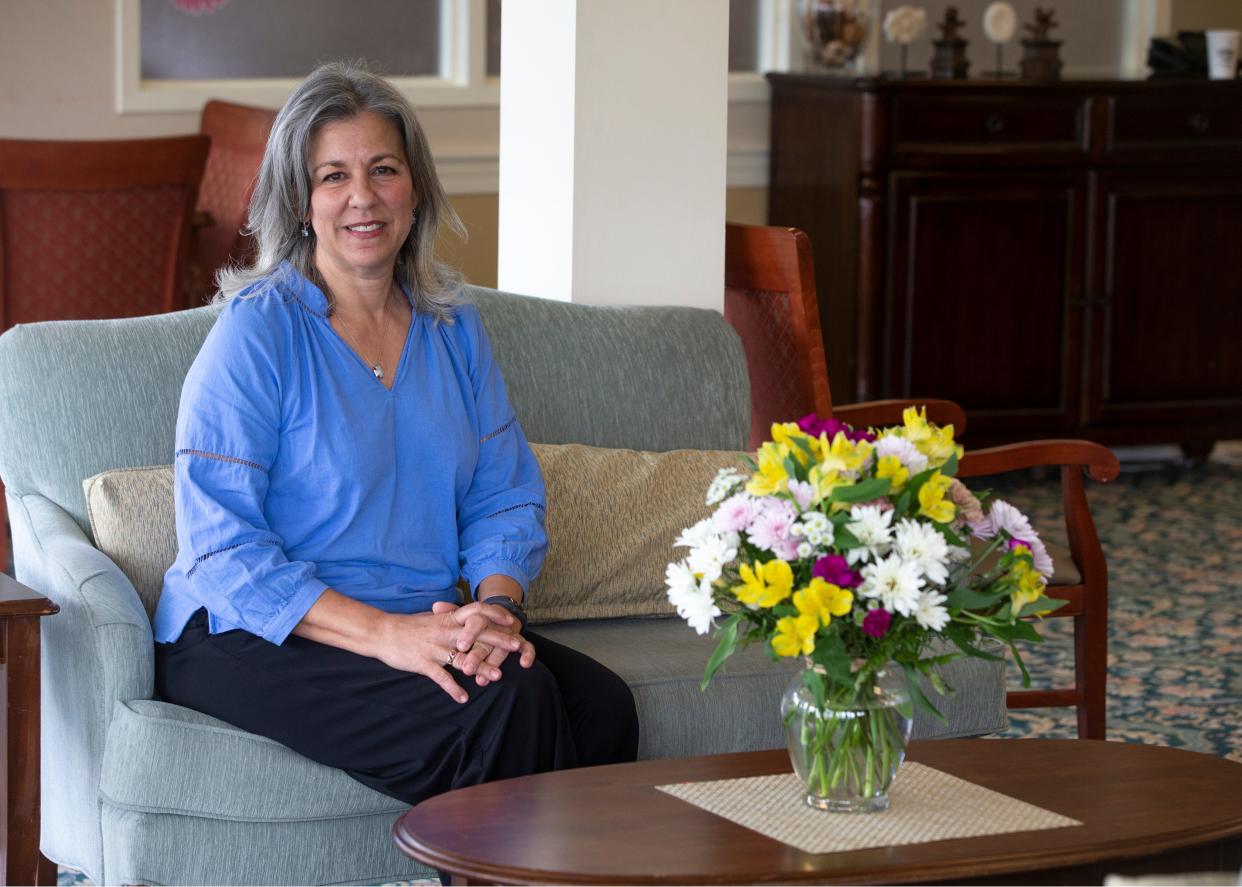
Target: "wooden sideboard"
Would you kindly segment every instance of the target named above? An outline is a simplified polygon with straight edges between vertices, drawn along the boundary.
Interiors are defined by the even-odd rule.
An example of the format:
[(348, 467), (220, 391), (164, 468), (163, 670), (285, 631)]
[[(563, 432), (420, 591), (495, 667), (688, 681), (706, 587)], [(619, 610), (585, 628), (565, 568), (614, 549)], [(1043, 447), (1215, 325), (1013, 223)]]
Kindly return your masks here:
[(1182, 443), (1189, 455), (1203, 455), (1216, 439), (1242, 437), (1242, 81), (1062, 81), (1053, 83), (860, 79), (769, 73), (772, 90), (769, 222), (803, 229), (811, 237), (834, 400), (842, 403), (875, 398), (933, 396), (957, 400), (968, 412), (967, 444), (974, 446), (1040, 437), (1085, 437), (1107, 444)]

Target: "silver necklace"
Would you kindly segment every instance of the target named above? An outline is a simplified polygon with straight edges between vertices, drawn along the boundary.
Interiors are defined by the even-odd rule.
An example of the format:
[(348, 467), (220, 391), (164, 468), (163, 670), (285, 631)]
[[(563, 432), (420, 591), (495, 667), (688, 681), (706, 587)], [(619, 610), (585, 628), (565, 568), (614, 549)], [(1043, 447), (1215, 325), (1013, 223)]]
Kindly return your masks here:
[[(389, 325), (389, 314), (387, 310), (388, 300), (384, 306), (384, 324), (381, 336), (380, 350), (370, 368), (376, 379), (383, 380), (385, 373), (382, 365), (383, 349), (386, 344)], [(363, 350), (360, 346), (344, 316), (338, 313), (338, 317), (349, 341), (357, 353), (361, 356)], [(388, 297), (391, 302), (391, 289)]]

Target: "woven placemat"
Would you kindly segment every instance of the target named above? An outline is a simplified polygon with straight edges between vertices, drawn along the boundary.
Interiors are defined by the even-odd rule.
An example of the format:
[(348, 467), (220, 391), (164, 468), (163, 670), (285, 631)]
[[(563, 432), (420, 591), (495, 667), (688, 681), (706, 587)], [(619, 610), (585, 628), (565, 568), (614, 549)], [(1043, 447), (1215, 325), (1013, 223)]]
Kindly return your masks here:
[(915, 762), (905, 762), (892, 786), (890, 810), (871, 814), (836, 814), (813, 809), (804, 804), (805, 789), (794, 773), (723, 780), (660, 785), (658, 789), (722, 817), (808, 853), (825, 853), (1082, 825), (1078, 821), (1007, 796)]

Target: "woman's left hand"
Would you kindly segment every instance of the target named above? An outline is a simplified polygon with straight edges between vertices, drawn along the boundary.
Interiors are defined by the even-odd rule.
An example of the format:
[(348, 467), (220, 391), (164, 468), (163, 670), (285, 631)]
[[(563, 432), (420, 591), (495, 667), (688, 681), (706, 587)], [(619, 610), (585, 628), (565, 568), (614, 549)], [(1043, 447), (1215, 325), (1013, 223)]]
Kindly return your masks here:
[[(482, 642), (475, 642), (469, 649), (465, 657), (454, 661), (454, 666), (467, 676), (474, 676), (478, 686), (486, 686), (491, 680), (478, 672), (484, 662), (498, 669), (510, 654), (510, 650), (499, 647), (494, 647)], [(520, 634), (522, 624), (514, 618), (511, 623), (507, 625), (493, 623), (491, 627), (495, 631), (511, 633), (519, 637), (521, 644), (517, 651), (521, 667), (530, 668), (535, 661), (536, 653), (533, 644)], [(448, 612), (457, 609), (457, 605), (447, 602), (434, 602), (432, 612), (438, 614)]]

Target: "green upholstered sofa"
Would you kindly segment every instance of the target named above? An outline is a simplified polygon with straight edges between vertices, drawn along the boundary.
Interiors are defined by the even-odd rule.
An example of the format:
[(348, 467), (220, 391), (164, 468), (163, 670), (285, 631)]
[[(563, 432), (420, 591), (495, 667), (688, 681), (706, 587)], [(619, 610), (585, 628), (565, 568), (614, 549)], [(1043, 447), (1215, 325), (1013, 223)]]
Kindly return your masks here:
[[(165, 465), (172, 461), (174, 424), (182, 378), (219, 311), (209, 308), (124, 320), (52, 322), (17, 327), (0, 336), (0, 472), (6, 485), (17, 578), (59, 604), (61, 613), (42, 621), (42, 852), (100, 883), (377, 883), (428, 876), (429, 872), (396, 851), (388, 832), (403, 805), (267, 739), (153, 697), (151, 623), (132, 579), (95, 545), (82, 481), (110, 469)], [(533, 442), (647, 451), (743, 449), (749, 420), (747, 370), (741, 343), (719, 314), (697, 309), (581, 306), (472, 288), (526, 435)], [(541, 632), (593, 655), (624, 677), (634, 689), (641, 721), (641, 756), (676, 756), (780, 746), (784, 741), (776, 708), (791, 671), (754, 647), (734, 657), (705, 694), (697, 688), (713, 641), (698, 637), (676, 616), (568, 620), (541, 626)], [(955, 664), (946, 677), (959, 692), (942, 702), (949, 724), (920, 718), (915, 737), (974, 735), (1005, 727), (1004, 666), (973, 660)], [(653, 549), (671, 559), (670, 537)]]

